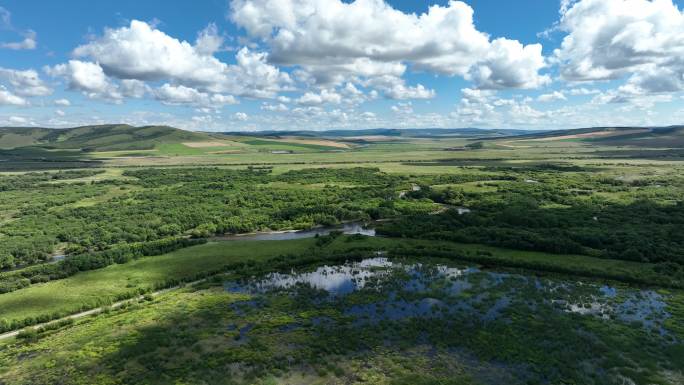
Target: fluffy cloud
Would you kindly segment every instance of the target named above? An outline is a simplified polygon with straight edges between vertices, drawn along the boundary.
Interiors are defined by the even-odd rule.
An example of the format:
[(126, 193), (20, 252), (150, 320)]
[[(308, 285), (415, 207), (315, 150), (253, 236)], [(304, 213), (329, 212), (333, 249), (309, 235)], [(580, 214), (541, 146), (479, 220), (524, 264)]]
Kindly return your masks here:
[(434, 98), (436, 94), (434, 90), (428, 89), (419, 83), (416, 87), (407, 86), (400, 84), (396, 84), (385, 92), (385, 95), (391, 99), (403, 100), (404, 99), (429, 99)]
[(152, 80), (161, 80), (170, 78), (193, 84), (210, 84), (219, 78), (227, 66), (212, 56), (201, 54), (190, 43), (178, 40), (154, 28), (145, 22), (133, 20), (129, 26), (116, 29), (106, 29), (103, 36), (75, 49), (73, 54), (77, 57), (89, 57), (97, 61), (104, 71), (111, 76), (124, 79)]
[(200, 54), (208, 55), (212, 55), (216, 52), (220, 50), (223, 45), (224, 41), (223, 37), (219, 35), (217, 27), (215, 24), (211, 23), (203, 30), (199, 33), (195, 43), (195, 50)]
[(239, 121), (244, 121), (248, 120), (249, 116), (245, 113), (242, 112), (238, 112), (234, 114), (234, 118)]
[(272, 97), (291, 83), (290, 76), (267, 63), (267, 54), (252, 51), (245, 47), (238, 51), (236, 58), (237, 64), (232, 66), (222, 62), (212, 55), (221, 45), (223, 41), (218, 35), (215, 26), (211, 25), (199, 34), (195, 45), (174, 38), (144, 22), (133, 20), (129, 26), (116, 29), (106, 29), (103, 36), (75, 49), (74, 56), (90, 58), (99, 64), (106, 75), (120, 79), (133, 79), (143, 81), (155, 81), (166, 80), (182, 86), (198, 89), (204, 92), (225, 93), (258, 97)]
[(281, 71), (276, 67), (267, 63), (267, 53), (253, 52), (244, 47), (238, 51), (236, 58), (237, 66), (231, 66), (226, 76), (227, 80), (226, 88), (229, 92), (248, 96), (270, 98), (275, 96), (278, 91), (291, 90), (292, 81), (287, 73)]
[(27, 70), (14, 70), (0, 67), (0, 79), (2, 79), (9, 83), (14, 89), (15, 93), (22, 96), (45, 96), (51, 94), (52, 90), (41, 80), (37, 72), (31, 69)]
[(69, 89), (81, 91), (89, 97), (93, 98), (97, 97), (101, 97), (113, 99), (121, 99), (121, 95), (117, 91), (115, 86), (111, 84), (100, 65), (96, 63), (74, 60), (70, 60), (69, 62), (51, 67), (46, 67), (45, 72), (54, 77), (62, 77), (67, 79)]
[(153, 91), (155, 98), (168, 105), (181, 105), (183, 104), (201, 106), (209, 106), (218, 107), (229, 104), (236, 104), (237, 100), (232, 95), (212, 94), (201, 92), (196, 89), (180, 85), (176, 86), (167, 83)]
[(399, 103), (395, 105), (391, 106), (391, 110), (395, 113), (405, 115), (413, 114), (413, 107), (411, 102), (407, 102), (403, 103)]
[(30, 123), (30, 120), (24, 117), (18, 116), (12, 116), (7, 120), (12, 124), (20, 124), (25, 125)]
[[(497, 127), (504, 125), (521, 125), (525, 126), (534, 125), (542, 122), (542, 119), (547, 119), (553, 115), (548, 112), (537, 110), (528, 103), (534, 102), (531, 98), (518, 95), (510, 99), (506, 99), (500, 98), (495, 90), (486, 90), (467, 88), (461, 90), (462, 98), (456, 106), (455, 111), (449, 116), (456, 120), (456, 125), (471, 125)], [(560, 93), (555, 94), (549, 94), (548, 98), (558, 98)], [(542, 101), (548, 97), (543, 97)]]
[(342, 102), (342, 96), (334, 90), (322, 89), (320, 93), (308, 92), (304, 93), (301, 97), (296, 100), (297, 103), (303, 105), (319, 105), (327, 103), (338, 104)]
[(265, 111), (278, 112), (285, 112), (289, 110), (289, 108), (284, 104), (283, 103), (275, 104), (264, 103), (263, 105), (262, 103), (261, 109)]
[(566, 96), (561, 92), (557, 91), (553, 91), (553, 92), (545, 94), (540, 95), (537, 99), (538, 101), (543, 102), (549, 102), (563, 100), (567, 100)]
[(373, 121), (377, 119), (377, 118), (376, 114), (372, 112), (367, 111), (362, 113), (358, 116), (362, 119), (366, 121)]
[(315, 83), (326, 85), (331, 84), (335, 85), (359, 78), (372, 79), (385, 76), (399, 78), (406, 72), (406, 65), (399, 62), (380, 62), (374, 61), (368, 58), (357, 58), (341, 63), (333, 61), (328, 64), (323, 63), (303, 65), (304, 70), (298, 72), (302, 81), (308, 83), (314, 84)]
[(585, 88), (581, 87), (583, 88), (574, 88), (569, 90), (568, 92), (569, 94), (574, 96), (581, 95), (581, 96), (597, 94), (601, 92), (600, 91), (596, 89), (589, 89)]
[(539, 75), (539, 71), (547, 65), (542, 54), (542, 47), (539, 43), (524, 46), (518, 41), (500, 38), (492, 42), (483, 60), (472, 67), (466, 78), (472, 79), (481, 88), (493, 89), (516, 88), (530, 89), (541, 87), (551, 82), (549, 75)]
[(514, 104), (510, 110), (510, 115), (513, 121), (518, 123), (523, 122), (535, 121), (549, 116), (549, 113), (540, 111), (526, 104)]
[(54, 104), (60, 106), (64, 106), (66, 107), (71, 105), (71, 102), (67, 99), (61, 98), (63, 99), (58, 99), (54, 101)]
[(23, 37), (23, 40), (14, 42), (0, 42), (0, 48), (15, 50), (34, 50), (37, 46), (36, 35), (35, 31), (28, 29), (30, 30), (19, 31), (12, 25), (11, 14), (7, 9), (0, 7), (0, 29), (8, 30), (16, 32)]
[(634, 108), (643, 109), (650, 109), (657, 103), (669, 102), (673, 100), (672, 94), (663, 93), (657, 94), (652, 94), (644, 93), (644, 90), (629, 83), (614, 89), (604, 92), (597, 95), (592, 99), (591, 103), (596, 105), (613, 104), (628, 104), (623, 108), (630, 109)]
[(409, 99), (430, 99), (436, 97), (436, 92), (433, 90), (425, 87), (421, 84), (414, 86), (407, 86), (403, 78), (391, 75), (382, 75), (360, 82), (367, 87), (372, 87), (382, 92), (384, 96), (390, 99), (400, 100)]
[(495, 92), (490, 90), (483, 90), (477, 89), (465, 88), (461, 90), (461, 99), (458, 104), (455, 111), (452, 113), (452, 117), (467, 123), (479, 123), (486, 120), (490, 120), (494, 118), (496, 105), (494, 105), (495, 97)]
[(134, 79), (125, 79), (120, 82), (119, 89), (122, 95), (127, 97), (136, 98), (142, 98), (150, 90), (148, 86), (142, 81)]
[(465, 74), (476, 58), (485, 51), (488, 40), (486, 35), (476, 30), (472, 22), (472, 8), (461, 2), (450, 2), (447, 7), (433, 6), (423, 15), (407, 14), (393, 8), (382, 0), (363, 0), (346, 3), (339, 0), (236, 0), (231, 3), (233, 21), (244, 28), (249, 34), (268, 41), (273, 51), (273, 58), (276, 62), (286, 64), (304, 64), (349, 63), (352, 59), (365, 58), (380, 62), (411, 60), (427, 68), (450, 74)]
[(402, 76), (404, 63), (409, 63), (417, 68), (441, 74), (467, 76), (474, 79), (480, 86), (490, 88), (505, 88), (510, 87), (533, 88), (545, 83), (549, 80), (537, 72), (546, 65), (539, 44), (524, 46), (516, 41), (505, 39), (490, 40), (488, 35), (476, 29), (473, 22), (473, 8), (461, 1), (451, 1), (445, 6), (434, 5), (424, 14), (407, 14), (393, 8), (382, 0), (358, 0), (349, 3), (337, 0), (232, 0), (231, 5), (231, 20), (246, 30), (249, 35), (266, 42), (272, 51), (270, 59), (279, 64), (300, 66), (313, 75), (318, 83), (346, 80), (350, 76)]
[(0, 105), (8, 105), (23, 106), (28, 105), (28, 102), (23, 98), (12, 93), (2, 86), (0, 86)]
[(581, 0), (573, 2), (567, 0), (561, 10), (562, 14), (558, 28), (567, 33), (555, 55), (561, 66), (561, 74), (566, 80), (577, 81), (614, 79), (631, 75), (629, 82), (643, 92), (670, 92), (684, 89), (684, 15), (671, 0)]
[(33, 30), (28, 30), (22, 33), (23, 40), (15, 42), (4, 42), (0, 43), (0, 48), (15, 50), (32, 50), (37, 47), (36, 34)]

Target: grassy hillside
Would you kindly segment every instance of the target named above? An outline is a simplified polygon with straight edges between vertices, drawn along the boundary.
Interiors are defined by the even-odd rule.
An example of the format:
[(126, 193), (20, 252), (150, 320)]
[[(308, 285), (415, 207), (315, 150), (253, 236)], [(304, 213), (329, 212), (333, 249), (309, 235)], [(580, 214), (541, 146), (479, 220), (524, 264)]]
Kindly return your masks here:
[(46, 137), (48, 146), (61, 149), (74, 148), (80, 148), (87, 151), (109, 151), (143, 149), (152, 149), (161, 144), (185, 142), (205, 141), (212, 139), (208, 135), (186, 131), (164, 126), (155, 126), (135, 127), (127, 125), (105, 125), (103, 126), (86, 126), (63, 130), (54, 130)]
[(506, 139), (532, 141), (541, 142), (563, 140), (569, 140), (595, 144), (605, 146), (627, 146), (649, 148), (680, 148), (684, 147), (684, 126), (670, 126), (668, 127), (600, 127), (566, 130), (558, 130), (541, 133), (535, 133), (506, 138)]
[[(226, 135), (187, 131), (165, 126), (153, 126), (135, 127), (128, 125), (113, 125), (84, 126), (64, 129), (34, 128), (0, 128), (0, 150), (15, 150), (24, 154), (39, 153), (41, 157), (45, 157), (45, 151), (75, 150), (79, 152), (100, 153), (123, 151), (131, 151), (128, 155), (144, 156), (149, 155), (179, 156), (186, 155), (216, 155), (239, 152), (270, 152), (274, 151), (301, 152), (313, 152), (338, 150), (351, 148), (349, 144), (340, 142), (308, 137), (284, 137), (253, 135), (228, 136)], [(112, 153), (107, 156), (121, 155)]]
[(49, 135), (52, 130), (44, 128), (20, 127), (7, 127), (3, 128), (0, 128), (0, 149), (10, 149), (20, 147), (30, 146), (38, 144), (45, 136)]
[(151, 150), (162, 144), (207, 141), (213, 138), (207, 134), (191, 132), (165, 126), (155, 126), (135, 127), (127, 125), (100, 125), (98, 126), (86, 126), (64, 129), (28, 128), (0, 128), (0, 148), (8, 149), (21, 147), (36, 146), (51, 149), (77, 149), (85, 151)]
[(640, 132), (626, 133), (618, 136), (599, 138), (592, 140), (602, 145), (619, 146), (631, 146), (657, 148), (680, 148), (684, 147), (684, 126), (672, 126), (670, 127), (654, 128)]

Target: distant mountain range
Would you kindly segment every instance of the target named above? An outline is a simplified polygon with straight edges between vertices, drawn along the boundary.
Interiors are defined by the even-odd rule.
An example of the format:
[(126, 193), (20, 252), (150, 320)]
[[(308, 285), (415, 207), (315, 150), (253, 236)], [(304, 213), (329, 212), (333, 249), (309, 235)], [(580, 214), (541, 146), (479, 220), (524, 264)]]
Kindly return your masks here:
[(663, 148), (675, 147), (680, 148), (684, 147), (684, 126), (654, 127), (599, 127), (552, 131), (507, 129), (452, 128), (398, 129), (385, 128), (371, 129), (314, 131), (309, 130), (291, 131), (229, 132), (220, 133), (192, 132), (166, 126), (149, 126), (137, 127), (121, 124), (111, 124), (59, 129), (28, 127), (10, 127), (0, 128), (0, 149), (12, 149), (26, 147), (61, 150), (102, 151), (147, 150), (153, 149), (163, 144), (174, 144), (194, 142), (207, 142), (234, 137), (281, 138), (333, 138), (348, 142), (370, 140), (425, 138), (465, 138), (473, 140), (532, 140), (536, 141), (571, 140), (610, 146), (629, 146)]
[(290, 136), (313, 137), (340, 138), (372, 136), (397, 137), (425, 138), (438, 137), (494, 137), (509, 136), (540, 132), (542, 131), (534, 131), (515, 129), (491, 129), (469, 128), (411, 128), (405, 129), (378, 128), (374, 129), (362, 129), (334, 130), (316, 131), (310, 130), (288, 131), (281, 131), (235, 132), (224, 132), (225, 135), (242, 136), (268, 136), (275, 137)]

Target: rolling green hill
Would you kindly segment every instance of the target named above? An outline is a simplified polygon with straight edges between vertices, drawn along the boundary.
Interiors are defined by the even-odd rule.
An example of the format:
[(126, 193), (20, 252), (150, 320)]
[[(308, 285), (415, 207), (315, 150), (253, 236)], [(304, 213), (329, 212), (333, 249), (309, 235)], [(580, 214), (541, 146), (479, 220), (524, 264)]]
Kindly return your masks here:
[(52, 149), (78, 149), (86, 151), (148, 150), (163, 144), (172, 144), (186, 142), (194, 142), (211, 140), (213, 138), (207, 134), (186, 131), (166, 126), (152, 126), (136, 127), (123, 125), (109, 125), (87, 126), (64, 129), (32, 128), (0, 128), (0, 148), (5, 149), (34, 146)]
[(45, 136), (49, 135), (52, 130), (44, 128), (20, 127), (7, 127), (3, 128), (0, 128), (0, 149), (10, 149), (20, 147), (30, 146), (38, 144)]
[(631, 146), (657, 148), (680, 148), (684, 147), (684, 126), (672, 126), (664, 127), (652, 128), (642, 132), (624, 133), (622, 135), (591, 139), (601, 144), (615, 146)]
[(597, 145), (612, 146), (641, 147), (639, 148), (684, 148), (684, 126), (669, 126), (667, 127), (599, 127), (565, 130), (557, 130), (516, 136), (504, 138), (510, 140), (533, 141), (546, 141), (567, 140), (580, 141)]

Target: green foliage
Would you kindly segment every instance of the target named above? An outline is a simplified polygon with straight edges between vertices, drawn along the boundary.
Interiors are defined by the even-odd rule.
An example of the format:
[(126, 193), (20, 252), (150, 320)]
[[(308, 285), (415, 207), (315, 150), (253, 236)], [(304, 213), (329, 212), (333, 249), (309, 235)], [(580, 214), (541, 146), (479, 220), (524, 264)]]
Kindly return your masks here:
[[(121, 244), (143, 243), (169, 237), (188, 236), (199, 238), (226, 233), (241, 233), (259, 230), (307, 229), (317, 225), (331, 225), (343, 221), (394, 216), (402, 212), (402, 208), (381, 208), (384, 203), (396, 197), (401, 186), (401, 178), (382, 173), (375, 169), (322, 169), (295, 171), (273, 176), (268, 169), (231, 170), (215, 168), (129, 169), (124, 174), (125, 181), (108, 180), (75, 186), (71, 184), (46, 186), (34, 183), (36, 179), (79, 177), (93, 174), (88, 171), (71, 174), (29, 174), (8, 178), (6, 185), (34, 198), (13, 215), (16, 219), (3, 226), (0, 231), (5, 237), (0, 246), (0, 268), (9, 268), (48, 260), (57, 245), (61, 244), (67, 254), (97, 253)], [(346, 188), (332, 185), (315, 189), (269, 187), (270, 182), (307, 183), (359, 183), (359, 187)], [(126, 187), (110, 199), (90, 205), (77, 205), (85, 197), (96, 197), (105, 190), (117, 186)], [(406, 210), (415, 209), (405, 205)]]
[(55, 187), (51, 183), (67, 180), (90, 177), (104, 172), (101, 170), (75, 170), (73, 171), (45, 172), (38, 172), (0, 177), (0, 192), (6, 191), (45, 187)]
[[(437, 290), (415, 291), (415, 286), (403, 286), (420, 272), (427, 274), (435, 259), (401, 259), (402, 264), (420, 263), (420, 270), (408, 273), (402, 268), (379, 275), (379, 280), (367, 280), (365, 287), (343, 297), (330, 297), (305, 285), (260, 294), (228, 293), (221, 286), (224, 280), (254, 279), (267, 272), (281, 270), (291, 273), (293, 268), (312, 260), (302, 251), (276, 260), (242, 265), (214, 283), (160, 295), (152, 301), (143, 300), (53, 332), (39, 330), (0, 349), (0, 364), (13, 370), (0, 371), (0, 381), (22, 384), (75, 383), (169, 383), (221, 383), (227, 376), (232, 384), (257, 384), (286, 383), (295, 379), (308, 384), (345, 383), (459, 385), (487, 383), (534, 384), (538, 383), (603, 385), (626, 379), (638, 384), (676, 385), (681, 365), (681, 342), (624, 321), (565, 312), (546, 300), (550, 294), (535, 288), (536, 278), (500, 275), (503, 282), (489, 289), (488, 272), (478, 272), (460, 294)], [(479, 297), (473, 309), (456, 310), (448, 316), (407, 316), (371, 322), (360, 313), (349, 312), (359, 305), (380, 303), (392, 295), (405, 304), (428, 300), (459, 309), (466, 296)], [(504, 296), (511, 300), (496, 317), (482, 322), (476, 314), (485, 313)], [(317, 251), (318, 264), (332, 265), (345, 261), (340, 254)], [(570, 283), (573, 301), (593, 292), (586, 284)], [(433, 285), (449, 285), (450, 280), (431, 276)], [(367, 257), (370, 253), (351, 250), (352, 259)], [(306, 273), (313, 267), (305, 264), (300, 271)], [(674, 322), (682, 322), (681, 314), (674, 314)]]
[[(436, 190), (427, 186), (406, 195), (413, 199), (424, 198), (437, 202), (468, 207), (472, 211), (464, 215), (456, 210), (448, 210), (438, 215), (418, 214), (380, 225), (379, 231), (387, 236), (448, 240), (467, 243), (481, 243), (523, 250), (532, 250), (563, 254), (582, 254), (607, 258), (656, 263), (673, 263), (684, 266), (684, 235), (678, 230), (684, 226), (684, 205), (671, 203), (682, 199), (682, 189), (667, 190), (669, 200), (656, 201), (645, 194), (656, 181), (625, 182), (618, 179), (594, 178), (583, 173), (561, 175), (553, 168), (544, 168), (543, 172), (521, 173), (519, 182), (496, 185), (495, 192), (474, 193), (454, 188)], [(632, 201), (612, 202), (598, 194), (626, 191), (633, 194)], [(669, 182), (682, 186), (681, 179)]]
[(483, 149), (485, 147), (483, 142), (472, 142), (474, 143), (467, 144), (465, 147), (469, 149), (475, 150), (479, 149)]
[(118, 245), (103, 251), (74, 255), (55, 263), (37, 265), (14, 271), (0, 273), (0, 294), (9, 292), (27, 287), (33, 284), (47, 282), (52, 280), (65, 278), (75, 274), (80, 271), (87, 271), (102, 268), (116, 263), (122, 264), (141, 257), (163, 254), (182, 248), (205, 243), (206, 239), (170, 238), (147, 242)]

